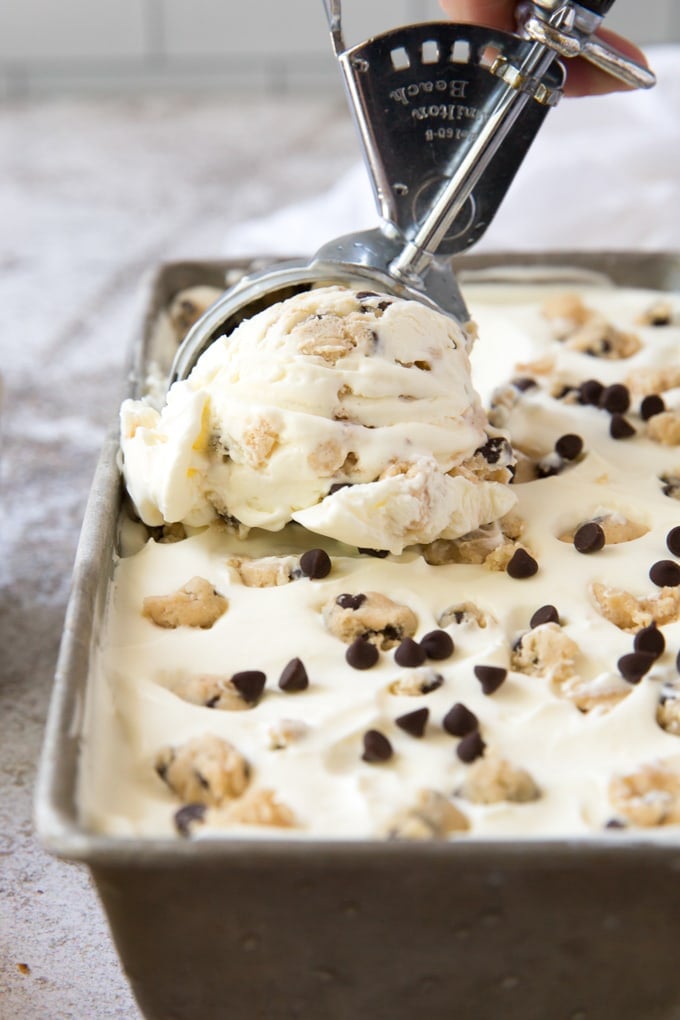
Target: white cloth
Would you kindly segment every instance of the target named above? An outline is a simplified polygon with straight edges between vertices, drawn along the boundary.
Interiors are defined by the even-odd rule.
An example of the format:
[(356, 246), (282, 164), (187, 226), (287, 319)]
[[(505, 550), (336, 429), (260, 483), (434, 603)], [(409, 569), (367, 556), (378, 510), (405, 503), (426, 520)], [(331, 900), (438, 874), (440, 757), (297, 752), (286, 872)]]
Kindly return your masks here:
[[(658, 78), (654, 89), (564, 100), (550, 112), (496, 216), (474, 251), (621, 249), (671, 251), (680, 250), (680, 45), (648, 47), (648, 59)], [(351, 231), (376, 226), (379, 221), (367, 172), (361, 162), (339, 179), (329, 191), (283, 209), (268, 217), (237, 225), (225, 238), (225, 252), (231, 256), (262, 254), (291, 254), (291, 238), (295, 238), (295, 254), (312, 253), (326, 241)]]

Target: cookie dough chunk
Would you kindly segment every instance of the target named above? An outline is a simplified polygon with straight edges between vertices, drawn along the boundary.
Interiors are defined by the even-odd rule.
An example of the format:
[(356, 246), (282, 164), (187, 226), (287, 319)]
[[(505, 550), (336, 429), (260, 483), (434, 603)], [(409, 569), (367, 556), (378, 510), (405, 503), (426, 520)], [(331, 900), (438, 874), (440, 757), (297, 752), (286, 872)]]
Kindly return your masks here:
[(240, 452), (249, 466), (257, 470), (264, 468), (279, 444), (279, 432), (276, 424), (263, 415), (253, 418), (243, 429), (241, 437)]
[(513, 449), (507, 438), (501, 434), (487, 435), (487, 441), (470, 457), (449, 472), (451, 476), (461, 475), (473, 481), (495, 481), (506, 485), (512, 480), (515, 457)]
[(556, 339), (564, 340), (576, 330), (582, 327), (592, 319), (599, 317), (597, 313), (586, 305), (578, 294), (570, 292), (564, 292), (555, 295), (545, 301), (541, 307), (541, 311), (544, 317), (549, 320), (552, 332)]
[(487, 557), (484, 562), (485, 569), (501, 572), (506, 570), (508, 565), (517, 551), (521, 548), (528, 551), (524, 546), (513, 541), (505, 541), (496, 547)]
[(512, 652), (511, 661), (512, 668), (527, 675), (546, 677), (557, 687), (575, 675), (575, 662), (579, 652), (579, 647), (562, 629), (558, 623), (549, 622), (534, 628), (524, 634)]
[(680, 823), (680, 771), (665, 761), (640, 765), (635, 771), (613, 777), (609, 785), (609, 800), (615, 810), (632, 824), (643, 827), (656, 827)]
[(294, 719), (281, 719), (270, 727), (267, 734), (268, 742), (268, 746), (270, 750), (283, 750), (303, 739), (309, 731), (309, 725), (302, 720)]
[(680, 500), (680, 473), (675, 472), (673, 473), (665, 473), (659, 476), (659, 480), (662, 484), (662, 492), (666, 497)]
[(469, 767), (461, 791), (466, 800), (479, 804), (493, 804), (502, 802), (525, 803), (537, 800), (541, 795), (541, 791), (529, 773), (524, 769), (514, 765), (502, 758), (491, 755), (479, 759)]
[(517, 542), (524, 530), (525, 522), (517, 513), (511, 511), (499, 521), (481, 527), (455, 540), (438, 539), (423, 548), (423, 557), (429, 565), (437, 566), (452, 563), (461, 563), (479, 565), (483, 564), (490, 570), (504, 570), (517, 547)]
[(375, 346), (376, 335), (373, 329), (365, 321), (361, 312), (357, 311), (343, 316), (332, 313), (311, 316), (295, 326), (290, 335), (296, 341), (299, 354), (317, 356), (332, 365), (358, 347), (362, 353), (369, 354)]
[(661, 692), (660, 698), (656, 713), (656, 720), (659, 726), (667, 732), (676, 736), (680, 736), (680, 687), (676, 684), (670, 684), (664, 686)]
[(209, 629), (226, 611), (228, 607), (227, 599), (215, 590), (212, 584), (204, 578), (198, 576), (191, 579), (177, 591), (163, 596), (150, 596), (143, 599), (142, 615), (158, 626), (172, 629), (182, 626)]
[(388, 836), (395, 839), (422, 840), (442, 839), (456, 832), (463, 832), (469, 830), (470, 824), (466, 815), (441, 793), (435, 790), (426, 788), (420, 791), (414, 804), (395, 815), (388, 828)]
[(624, 631), (635, 633), (639, 630), (653, 623), (660, 626), (676, 621), (680, 616), (680, 589), (671, 587), (662, 587), (658, 593), (651, 596), (637, 598), (625, 590), (611, 587), (596, 581), (590, 588), (597, 608), (606, 619)]
[(593, 711), (604, 712), (611, 710), (633, 691), (633, 687), (618, 676), (609, 676), (587, 680), (577, 676), (573, 676), (560, 684), (557, 693), (571, 701), (581, 712), (586, 713)]
[(267, 788), (249, 790), (243, 797), (229, 803), (223, 813), (223, 819), (225, 823), (231, 825), (236, 824), (283, 828), (295, 827), (297, 823), (294, 813), (289, 807), (279, 800), (275, 791)]
[(229, 676), (206, 674), (180, 674), (167, 680), (164, 686), (182, 699), (192, 704), (223, 711), (238, 711), (252, 708), (260, 698), (245, 697), (249, 692), (247, 687), (239, 688)]
[(512, 412), (522, 397), (522, 390), (510, 382), (496, 388), (491, 396), (488, 418), (490, 425), (497, 428), (502, 428), (506, 427)]
[(653, 367), (641, 367), (623, 381), (632, 395), (639, 398), (650, 395), (663, 393), (671, 389), (680, 388), (680, 366), (674, 365), (668, 365), (661, 368)]
[(560, 533), (558, 537), (560, 541), (572, 544), (576, 533), (585, 523), (596, 523), (602, 528), (606, 545), (618, 544), (636, 540), (646, 534), (650, 530), (645, 525), (630, 519), (622, 514), (615, 512), (596, 516), (586, 521), (582, 521), (575, 527), (567, 529)]
[(637, 320), (641, 325), (654, 326), (664, 326), (673, 323), (673, 307), (670, 301), (659, 299), (649, 306), (638, 316)]
[(619, 360), (631, 357), (641, 349), (641, 340), (635, 333), (623, 332), (597, 315), (590, 320), (570, 335), (565, 344), (568, 349), (580, 352), (590, 356), (610, 360)]
[(443, 676), (427, 666), (401, 675), (389, 685), (389, 691), (392, 695), (413, 697), (425, 695), (439, 688), (443, 683)]
[(680, 412), (672, 410), (667, 410), (653, 416), (647, 423), (647, 434), (649, 438), (661, 445), (670, 446), (676, 446), (680, 445)]
[(257, 559), (248, 557), (233, 557), (228, 561), (228, 565), (236, 570), (242, 583), (248, 587), (261, 588), (285, 585), (299, 576), (298, 559), (294, 556), (288, 556), (280, 557), (272, 556)]
[(438, 539), (423, 548), (423, 557), (428, 564), (436, 566), (454, 563), (476, 564), (480, 565), (505, 541), (501, 530), (496, 523), (478, 529), (454, 540)]
[(180, 747), (165, 747), (158, 752), (155, 761), (156, 772), (176, 796), (186, 803), (200, 803), (209, 806), (217, 806), (241, 796), (247, 788), (250, 777), (249, 765), (243, 756), (232, 744), (216, 735), (208, 733), (190, 739)]
[(476, 604), (470, 601), (466, 601), (449, 606), (441, 612), (437, 618), (438, 626), (444, 629), (452, 625), (471, 625), (483, 629), (495, 623), (495, 619)]
[(384, 651), (396, 646), (406, 637), (414, 637), (418, 623), (415, 613), (408, 607), (393, 600), (379, 592), (368, 592), (359, 594), (343, 594), (328, 602), (323, 608), (323, 619), (328, 630), (346, 644), (350, 644), (358, 638), (365, 638)]

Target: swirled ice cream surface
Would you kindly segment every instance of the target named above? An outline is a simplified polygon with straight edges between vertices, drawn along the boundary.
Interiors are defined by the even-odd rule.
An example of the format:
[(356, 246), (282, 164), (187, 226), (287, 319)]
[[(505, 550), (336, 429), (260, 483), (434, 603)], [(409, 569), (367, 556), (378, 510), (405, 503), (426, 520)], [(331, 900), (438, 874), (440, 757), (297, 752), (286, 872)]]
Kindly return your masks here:
[(470, 287), (466, 296), (480, 335), (471, 354), (469, 334), (431, 311), (380, 295), (325, 289), (299, 296), (286, 308), (271, 308), (210, 349), (160, 412), (141, 402), (127, 402), (122, 413), (126, 479), (137, 513), (125, 522), (102, 639), (91, 678), (81, 774), (81, 812), (87, 828), (111, 834), (178, 837), (459, 839), (588, 836), (619, 832), (675, 839), (680, 821), (680, 304), (677, 297), (631, 289), (486, 284)]

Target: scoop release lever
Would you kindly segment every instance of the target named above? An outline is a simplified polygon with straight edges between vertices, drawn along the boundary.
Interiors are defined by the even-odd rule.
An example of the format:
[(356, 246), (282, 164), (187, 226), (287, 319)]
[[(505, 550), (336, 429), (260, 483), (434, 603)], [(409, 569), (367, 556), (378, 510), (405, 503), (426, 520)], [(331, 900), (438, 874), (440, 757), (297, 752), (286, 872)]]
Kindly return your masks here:
[[(341, 0), (324, 0), (334, 49), (342, 71), (350, 106), (357, 126), (380, 214), (382, 234), (393, 250), (387, 269), (392, 277), (424, 291), (430, 290), (436, 256), (453, 254), (474, 244), (488, 227), (547, 112), (561, 97), (566, 74), (560, 57), (582, 56), (635, 87), (648, 87), (654, 83), (654, 75), (594, 35), (613, 0), (537, 0), (517, 6), (517, 34), (466, 24), (435, 22), (398, 28), (348, 48), (343, 36)], [(333, 258), (342, 251), (342, 239), (334, 243)]]

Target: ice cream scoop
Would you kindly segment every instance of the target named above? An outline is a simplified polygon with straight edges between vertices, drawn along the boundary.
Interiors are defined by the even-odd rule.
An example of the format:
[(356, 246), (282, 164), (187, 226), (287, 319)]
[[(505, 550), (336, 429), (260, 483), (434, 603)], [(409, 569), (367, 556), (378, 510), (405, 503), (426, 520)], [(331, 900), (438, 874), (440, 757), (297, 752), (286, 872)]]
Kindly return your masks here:
[(340, 0), (324, 0), (333, 42), (360, 137), (380, 214), (380, 227), (330, 241), (310, 260), (284, 263), (242, 280), (208, 311), (189, 332), (175, 360), (170, 381), (185, 378), (205, 348), (262, 307), (324, 281), (374, 289), (421, 301), (463, 322), (469, 317), (449, 257), (473, 244), (488, 226), (550, 107), (560, 100), (565, 74), (558, 56), (583, 56), (633, 85), (647, 87), (654, 83), (653, 74), (593, 36), (613, 0), (586, 0), (582, 3), (541, 0), (518, 7), (518, 35), (471, 25), (437, 22), (394, 29), (348, 49), (343, 38)]

